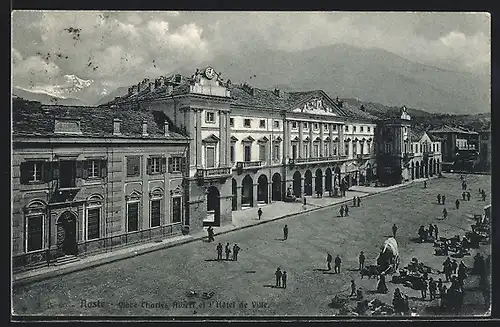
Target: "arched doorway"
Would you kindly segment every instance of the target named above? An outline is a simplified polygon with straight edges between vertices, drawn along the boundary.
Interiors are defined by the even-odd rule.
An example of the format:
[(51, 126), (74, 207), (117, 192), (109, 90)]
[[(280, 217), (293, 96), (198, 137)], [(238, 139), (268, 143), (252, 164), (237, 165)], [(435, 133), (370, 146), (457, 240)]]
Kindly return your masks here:
[(242, 206), (253, 206), (253, 182), (252, 178), (248, 175), (246, 175), (242, 182)]
[(213, 225), (218, 226), (220, 226), (220, 193), (217, 187), (213, 186), (210, 186), (207, 191), (207, 215), (213, 215), (213, 221), (214, 221)]
[(315, 192), (323, 193), (323, 174), (321, 170), (322, 169), (317, 169), (315, 175)]
[(75, 214), (69, 211), (65, 211), (57, 220), (57, 245), (58, 249), (62, 251), (66, 255), (77, 255), (76, 225), (76, 218)]
[(233, 177), (232, 182), (232, 210), (235, 211), (237, 210), (237, 200), (238, 202), (237, 193), (237, 183), (235, 179)]
[(423, 178), (424, 178), (425, 174), (424, 176), (424, 166), (423, 162), (420, 162), (420, 177)]
[(415, 178), (415, 174), (414, 170), (415, 168), (413, 160), (411, 163), (411, 179), (414, 180)]
[(312, 174), (310, 170), (307, 170), (305, 173), (304, 186), (304, 194), (307, 196), (312, 196), (313, 191), (312, 186)]
[(281, 188), (282, 188), (281, 183), (281, 176), (279, 173), (275, 173), (272, 177), (272, 201), (281, 201), (281, 193), (282, 195)]
[(294, 195), (295, 197), (299, 197), (302, 195), (301, 192), (301, 188), (302, 184), (301, 175), (299, 171), (296, 171), (293, 176), (293, 189)]
[(415, 171), (416, 179), (419, 179), (420, 177), (420, 165), (418, 160), (415, 165)]
[(330, 168), (327, 168), (325, 171), (325, 191), (331, 191), (333, 190), (332, 185), (332, 172)]
[(437, 161), (437, 169), (436, 170), (438, 174), (441, 172), (440, 160), (438, 158)]
[(371, 181), (373, 177), (372, 176), (372, 169), (370, 163), (367, 163), (365, 167), (366, 175), (366, 182), (370, 182)]
[(266, 175), (260, 175), (258, 179), (257, 196), (257, 201), (260, 202), (268, 203), (268, 179)]

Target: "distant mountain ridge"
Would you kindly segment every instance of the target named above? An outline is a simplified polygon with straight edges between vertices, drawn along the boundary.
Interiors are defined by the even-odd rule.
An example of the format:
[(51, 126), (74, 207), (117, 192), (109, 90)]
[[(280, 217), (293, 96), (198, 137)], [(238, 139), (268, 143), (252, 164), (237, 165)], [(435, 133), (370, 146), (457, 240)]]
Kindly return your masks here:
[(64, 98), (55, 96), (47, 93), (39, 92), (33, 92), (17, 87), (13, 87), (12, 91), (12, 95), (25, 99), (35, 101), (41, 102), (43, 104), (53, 104), (75, 106), (84, 106), (88, 104), (83, 101), (76, 98)]

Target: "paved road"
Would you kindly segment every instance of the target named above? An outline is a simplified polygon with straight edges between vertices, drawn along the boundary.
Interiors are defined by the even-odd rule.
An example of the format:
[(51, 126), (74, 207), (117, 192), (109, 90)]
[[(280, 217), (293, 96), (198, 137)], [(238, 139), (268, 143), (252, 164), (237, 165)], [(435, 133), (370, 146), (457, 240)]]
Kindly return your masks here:
[[(454, 201), (461, 194), (459, 177), (431, 180), (425, 190), (420, 184), (363, 199), (361, 208), (350, 208), (350, 217), (338, 218), (338, 208), (334, 207), (289, 218), (220, 236), (215, 242), (237, 244), (242, 248), (238, 261), (216, 261), (215, 243), (195, 242), (24, 286), (14, 290), (13, 299), (14, 312), (18, 314), (77, 315), (216, 315), (224, 316), (239, 315), (332, 315), (335, 311), (328, 306), (332, 296), (339, 292), (348, 295), (350, 282), (352, 278), (367, 291), (369, 299), (376, 296), (369, 293), (376, 288), (376, 280), (360, 280), (357, 270), (357, 256), (362, 249), (367, 256), (367, 263), (375, 262), (381, 243), (391, 234), (391, 225), (395, 223), (399, 226), (397, 238), (401, 251), (403, 266), (415, 256), (439, 270), (444, 257), (434, 257), (432, 244), (419, 244), (412, 241), (420, 224), (438, 223), (441, 236), (463, 235), (472, 222), (467, 216), (480, 213), (484, 205), (477, 192), (478, 187), (490, 189), (490, 176), (467, 176), (473, 200), (463, 203), (459, 211), (454, 209)], [(324, 271), (327, 251), (342, 258), (342, 271), (338, 275)], [(274, 289), (274, 270), (279, 266), (288, 272), (288, 289)], [(436, 204), (436, 193), (446, 194), (449, 216), (446, 221), (439, 220), (443, 206)], [(190, 289), (200, 292), (215, 292), (211, 300), (190, 299), (185, 296)], [(466, 313), (477, 313), (483, 302), (482, 298), (471, 295)], [(420, 293), (405, 288), (405, 292), (413, 298), (411, 304), (420, 308), (432, 304), (415, 299)], [(395, 285), (388, 283), (389, 295), (375, 295), (384, 301), (390, 302)], [(281, 240), (284, 223), (289, 227), (289, 240)], [(471, 267), (471, 256), (463, 260)]]

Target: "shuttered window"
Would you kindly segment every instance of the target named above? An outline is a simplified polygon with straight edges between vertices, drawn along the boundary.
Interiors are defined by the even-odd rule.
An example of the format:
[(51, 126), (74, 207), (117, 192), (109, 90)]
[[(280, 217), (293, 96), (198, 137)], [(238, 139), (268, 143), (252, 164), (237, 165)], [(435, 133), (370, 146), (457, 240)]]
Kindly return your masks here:
[(21, 184), (37, 183), (41, 183), (46, 181), (49, 176), (50, 170), (50, 165), (43, 162), (38, 162), (32, 161), (34, 162), (25, 162), (21, 163), (20, 168), (20, 174)]
[(134, 156), (132, 157), (127, 157), (127, 176), (130, 177), (136, 176), (140, 176), (140, 164), (141, 158), (138, 156)]
[(139, 203), (128, 203), (127, 206), (127, 218), (128, 232), (138, 231), (138, 217)]
[(215, 147), (206, 147), (206, 167), (209, 168), (215, 167)]
[(266, 155), (267, 151), (266, 150), (266, 146), (264, 144), (260, 144), (262, 145), (259, 145), (259, 160), (264, 161), (266, 161)]
[(151, 201), (151, 218), (150, 216), (151, 222), (151, 227), (155, 227), (160, 226), (160, 207), (161, 209), (160, 203), (160, 199), (156, 199)]
[(87, 219), (87, 239), (89, 240), (98, 239), (100, 236), (100, 208), (89, 208), (87, 212), (88, 212)]
[(28, 252), (42, 249), (43, 243), (43, 215), (36, 215), (32, 216), (26, 216), (27, 222), (27, 250)]
[(247, 161), (251, 161), (251, 145), (244, 145), (244, 161), (249, 162)]

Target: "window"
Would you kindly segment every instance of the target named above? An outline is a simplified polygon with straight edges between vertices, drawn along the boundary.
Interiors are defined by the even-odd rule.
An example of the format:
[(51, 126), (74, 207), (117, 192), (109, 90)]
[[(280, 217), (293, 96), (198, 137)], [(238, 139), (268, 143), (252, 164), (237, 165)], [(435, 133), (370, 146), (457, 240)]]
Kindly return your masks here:
[(44, 175), (48, 175), (48, 171), (43, 173), (44, 166), (43, 162), (24, 162), (20, 164), (21, 176), (21, 184), (38, 183), (43, 182), (43, 178), (48, 176)]
[(329, 156), (329, 144), (325, 143), (324, 146), (324, 156), (327, 157)]
[(211, 168), (215, 167), (215, 147), (213, 146), (207, 146), (206, 149), (206, 168)]
[(185, 170), (185, 160), (187, 160), (183, 157), (170, 157), (169, 160), (169, 167), (168, 171), (171, 173), (182, 172)]
[(165, 173), (166, 171), (166, 158), (158, 157), (150, 157), (152, 158), (148, 158), (148, 174), (156, 174)]
[(364, 131), (364, 127), (362, 126), (360, 126), (360, 132), (363, 132)]
[(319, 146), (318, 144), (314, 144), (313, 151), (314, 151), (313, 154), (315, 158), (319, 158), (320, 157), (319, 150)]
[(99, 160), (88, 160), (87, 163), (87, 177), (90, 178), (98, 178), (100, 177), (101, 161)]
[(292, 123), (292, 129), (297, 129), (297, 123), (298, 122), (294, 121)]
[(369, 132), (371, 131), (371, 127), (369, 125), (367, 128), (368, 133)]
[(419, 153), (422, 153), (422, 144), (419, 144)]
[(140, 176), (140, 166), (141, 157), (137, 156), (133, 156), (135, 157), (127, 157), (127, 177)]
[(151, 201), (150, 225), (152, 225), (149, 227), (156, 227), (160, 226), (160, 222), (161, 210), (160, 211), (161, 206), (160, 203), (161, 205), (160, 199), (155, 199)]
[(333, 155), (336, 156), (338, 151), (337, 144), (338, 143), (334, 143), (333, 150)]
[(230, 127), (234, 127), (234, 118), (230, 118)]
[(353, 126), (353, 132), (356, 132), (356, 126)]
[(292, 157), (293, 159), (297, 158), (297, 145), (293, 144), (295, 145), (292, 145)]
[(314, 130), (318, 130), (319, 128), (319, 124), (318, 123), (314, 123)]
[(324, 131), (328, 131), (328, 124), (323, 124), (323, 127)]
[(404, 133), (408, 132), (407, 131), (407, 128), (405, 126), (404, 128)]
[(127, 231), (129, 232), (138, 231), (138, 222), (139, 206), (139, 202), (135, 202), (131, 203), (127, 203)]
[(266, 155), (267, 151), (266, 150), (266, 146), (264, 144), (260, 144), (259, 147), (259, 160), (264, 161), (266, 161)]
[(244, 119), (244, 127), (250, 128), (251, 126), (251, 119)]
[(249, 162), (247, 161), (251, 161), (251, 145), (244, 145), (244, 161)]
[(411, 144), (411, 152), (414, 153), (414, 146), (415, 145)]
[(215, 123), (215, 113), (213, 112), (207, 111), (206, 114), (206, 123)]
[(303, 123), (303, 128), (306, 129), (308, 129), (308, 123), (306, 122)]
[(280, 157), (280, 145), (278, 144), (274, 144), (273, 155), (274, 162), (275, 161), (279, 161)]
[(274, 128), (280, 128), (280, 121), (276, 121), (275, 119), (274, 124)]
[(259, 121), (259, 128), (265, 128), (266, 126), (266, 121), (262, 119)]
[(439, 151), (440, 153), (440, 147), (439, 149), (440, 146), (438, 142), (436, 148), (438, 153)]
[(26, 230), (27, 252), (34, 251), (42, 249), (43, 245), (43, 221), (44, 215), (33, 215), (31, 216), (26, 216)]
[(358, 148), (357, 150), (358, 146), (358, 142), (353, 142), (353, 155), (356, 155), (358, 151), (357, 152)]
[(309, 148), (308, 144), (304, 144), (303, 146), (304, 152), (304, 158), (308, 158), (309, 156)]
[(336, 131), (337, 129), (337, 125), (334, 124), (333, 127), (333, 131)]
[(349, 131), (349, 127), (347, 124), (345, 127), (345, 131), (348, 132)]
[(345, 155), (348, 156), (349, 156), (349, 142), (345, 142)]
[(230, 160), (233, 164), (235, 161), (235, 145), (233, 144), (231, 144), (230, 149)]
[(100, 235), (100, 208), (88, 208), (87, 213), (87, 240), (99, 239)]
[(181, 222), (182, 214), (182, 204), (181, 199), (183, 198), (178, 196), (172, 198), (172, 222), (175, 223), (179, 223)]

